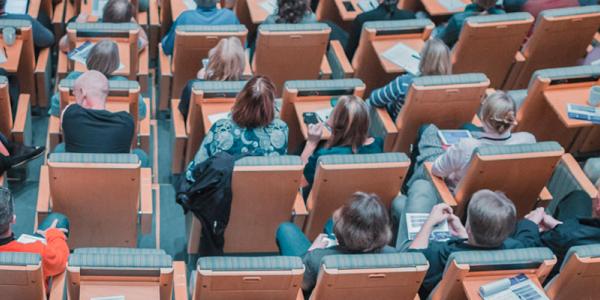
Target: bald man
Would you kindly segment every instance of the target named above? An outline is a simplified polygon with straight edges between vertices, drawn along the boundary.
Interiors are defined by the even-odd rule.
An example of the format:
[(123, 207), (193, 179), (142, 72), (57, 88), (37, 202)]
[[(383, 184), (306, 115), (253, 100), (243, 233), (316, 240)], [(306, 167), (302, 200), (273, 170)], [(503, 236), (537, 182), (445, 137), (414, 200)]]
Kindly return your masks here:
[(105, 109), (109, 89), (108, 80), (103, 74), (97, 71), (88, 71), (83, 74), (75, 81), (73, 91), (77, 103), (66, 106), (61, 118), (65, 147), (65, 152), (88, 153), (130, 153), (135, 130), (134, 118), (127, 112), (110, 112)]

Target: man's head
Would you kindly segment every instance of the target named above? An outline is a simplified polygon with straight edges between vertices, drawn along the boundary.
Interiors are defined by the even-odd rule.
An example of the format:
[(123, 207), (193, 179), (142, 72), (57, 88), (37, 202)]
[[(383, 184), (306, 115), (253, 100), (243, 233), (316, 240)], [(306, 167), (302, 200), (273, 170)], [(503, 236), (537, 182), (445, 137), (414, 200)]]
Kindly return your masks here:
[(11, 192), (6, 188), (1, 187), (0, 190), (0, 237), (4, 237), (10, 233), (11, 225), (15, 222), (14, 207), (13, 198)]
[(499, 247), (513, 232), (516, 225), (516, 209), (512, 201), (502, 192), (487, 190), (480, 190), (473, 195), (468, 205), (467, 214), (466, 230), (469, 236), (469, 242), (481, 247)]
[(73, 91), (77, 103), (83, 107), (89, 109), (105, 109), (105, 104), (109, 89), (108, 79), (101, 73), (94, 70), (83, 73), (79, 78), (77, 78), (74, 84)]
[(133, 13), (133, 7), (129, 0), (109, 0), (105, 6), (103, 12), (103, 22), (108, 23), (126, 23), (132, 21)]
[(214, 7), (217, 5), (218, 0), (195, 0), (195, 2), (197, 5), (197, 7), (209, 8)]

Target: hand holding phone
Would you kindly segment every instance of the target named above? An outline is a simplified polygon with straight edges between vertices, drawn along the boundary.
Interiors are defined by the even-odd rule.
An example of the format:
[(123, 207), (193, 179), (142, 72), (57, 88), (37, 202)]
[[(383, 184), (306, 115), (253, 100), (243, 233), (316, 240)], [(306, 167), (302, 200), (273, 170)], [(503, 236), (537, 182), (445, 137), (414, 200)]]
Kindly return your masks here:
[(314, 112), (306, 112), (304, 113), (303, 114), (303, 120), (306, 125), (315, 124), (319, 123), (318, 117), (316, 113)]

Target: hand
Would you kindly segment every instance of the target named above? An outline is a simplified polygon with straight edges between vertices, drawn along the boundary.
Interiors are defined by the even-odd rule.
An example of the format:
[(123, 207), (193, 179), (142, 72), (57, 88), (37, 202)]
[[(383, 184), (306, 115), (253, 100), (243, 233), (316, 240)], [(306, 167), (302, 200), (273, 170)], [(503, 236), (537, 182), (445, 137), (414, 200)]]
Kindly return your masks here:
[(456, 215), (452, 214), (448, 216), (448, 224), (451, 235), (456, 237), (463, 238), (468, 238), (468, 236), (467, 232), (465, 228), (458, 217)]
[(545, 215), (546, 215), (543, 207), (538, 207), (538, 208), (532, 211), (525, 216), (525, 219), (527, 219), (538, 225), (541, 223)]
[(205, 68), (203, 68), (199, 70), (197, 74), (197, 78), (200, 79), (204, 80), (206, 76), (206, 72)]
[(88, 14), (83, 12), (79, 14), (75, 21), (77, 23), (86, 23), (88, 19)]
[(64, 228), (56, 228), (57, 222), (58, 224), (58, 219), (55, 219), (51, 224), (46, 230), (37, 230), (36, 233), (42, 235), (45, 239), (46, 237), (47, 231), (51, 229), (56, 229), (63, 232), (64, 234), (68, 233), (68, 230)]
[(327, 235), (327, 234), (322, 233), (320, 234), (319, 234), (312, 244), (308, 250), (309, 251), (311, 251), (315, 249), (324, 249), (327, 247), (328, 243), (327, 239), (326, 241)]
[(429, 216), (427, 222), (434, 226), (448, 219), (453, 213), (452, 208), (448, 205), (444, 203), (442, 203), (434, 206), (431, 211)]
[(307, 142), (317, 144), (319, 143), (323, 134), (323, 129), (324, 125), (323, 123), (319, 123), (317, 124), (309, 124), (308, 127), (308, 135)]
[(557, 225), (564, 223), (560, 221), (551, 216), (552, 215), (545, 214), (540, 224), (539, 223), (540, 231), (542, 232), (554, 229)]

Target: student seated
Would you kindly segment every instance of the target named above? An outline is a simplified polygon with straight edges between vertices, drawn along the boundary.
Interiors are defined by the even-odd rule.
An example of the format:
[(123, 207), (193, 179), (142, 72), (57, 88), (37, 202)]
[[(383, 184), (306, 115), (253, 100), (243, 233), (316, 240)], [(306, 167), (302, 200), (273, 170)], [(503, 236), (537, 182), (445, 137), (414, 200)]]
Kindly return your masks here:
[(276, 236), (281, 255), (301, 257), (305, 266), (302, 288), (305, 292), (310, 292), (315, 287), (321, 264), (322, 258), (329, 255), (344, 254), (381, 253), (393, 253), (397, 251), (388, 245), (392, 236), (390, 226), (390, 222), (387, 210), (377, 195), (357, 192), (350, 199), (347, 204), (337, 209), (333, 214), (332, 219), (326, 224), (324, 232), (315, 239), (312, 244), (298, 227), (292, 223), (284, 223), (279, 226)]
[(375, 107), (385, 107), (392, 118), (396, 119), (404, 103), (406, 95), (411, 85), (414, 78), (418, 76), (445, 75), (450, 75), (452, 72), (452, 64), (450, 50), (441, 40), (433, 38), (426, 42), (420, 54), (421, 59), (419, 65), (419, 74), (406, 73), (399, 76), (384, 87), (374, 90), (371, 94), (368, 102)]
[(30, 146), (26, 146), (22, 144), (14, 142), (9, 141), (4, 135), (0, 133), (0, 175), (14, 167), (17, 167), (26, 163), (42, 155), (45, 151), (45, 147)]
[(0, 20), (5, 19), (13, 19), (26, 20), (31, 21), (32, 27), (32, 31), (33, 41), (36, 48), (47, 48), (53, 45), (55, 37), (51, 30), (50, 30), (43, 25), (36, 19), (33, 18), (27, 14), (8, 14), (5, 10), (6, 3), (10, 0), (0, 0)]
[(463, 25), (467, 17), (489, 14), (505, 14), (504, 10), (496, 7), (496, 0), (472, 0), (473, 3), (466, 6), (464, 12), (454, 14), (449, 20), (446, 26), (440, 29), (436, 37), (442, 40), (451, 48), (457, 42)]
[(218, 0), (195, 0), (197, 6), (197, 10), (189, 10), (182, 13), (175, 21), (168, 32), (163, 39), (161, 43), (165, 54), (168, 55), (172, 55), (173, 53), (175, 38), (175, 30), (178, 25), (232, 25), (239, 24), (239, 21), (235, 13), (228, 9), (218, 9), (217, 4)]
[[(415, 14), (409, 10), (397, 9), (398, 0), (379, 0), (379, 6), (375, 9), (371, 11), (359, 14), (352, 23), (351, 30), (349, 33), (348, 40), (345, 46), (345, 52), (348, 58), (352, 60), (354, 54), (359, 44), (361, 34), (364, 23), (371, 21), (398, 20), (413, 19), (415, 18)], [(336, 26), (331, 35), (338, 35)]]
[(186, 171), (186, 179), (194, 183), (193, 171), (195, 167), (217, 153), (226, 152), (231, 155), (272, 156), (283, 155), (287, 154), (288, 132), (288, 127), (286, 123), (275, 117), (275, 86), (269, 78), (262, 76), (256, 76), (248, 81), (237, 97), (231, 112), (227, 118), (221, 119), (214, 123), (203, 140), (194, 158), (189, 164)]
[[(133, 7), (129, 0), (109, 0), (104, 7), (102, 18), (97, 20), (98, 22), (109, 23), (126, 23), (131, 22), (135, 23), (137, 22), (133, 16)], [(141, 51), (147, 47), (148, 43), (148, 38), (143, 28), (140, 27), (138, 38), (138, 50)], [(59, 46), (60, 50), (66, 53), (72, 50), (66, 33), (59, 41)], [(86, 23), (89, 16), (85, 13), (81, 13), (81, 14), (73, 18), (68, 22)]]
[[(61, 124), (63, 133), (64, 143), (56, 146), (55, 152), (94, 153), (130, 153), (133, 139), (136, 133), (134, 119), (129, 113), (124, 111), (112, 112), (106, 110), (106, 102), (109, 90), (108, 80), (102, 73), (92, 70), (84, 73), (75, 80), (73, 91), (77, 103), (71, 104), (64, 109), (61, 116)], [(132, 150), (140, 159), (142, 166), (148, 166), (148, 156), (140, 149)]]
[[(86, 66), (88, 70), (97, 70), (110, 80), (128, 80), (128, 78), (122, 76), (112, 75), (112, 74), (119, 69), (121, 63), (117, 44), (111, 40), (102, 40), (96, 44), (91, 48), (86, 61)], [(56, 117), (60, 117), (60, 100), (59, 93), (55, 93), (51, 98), (50, 105), (49, 114)], [(146, 115), (146, 106), (141, 95), (139, 96), (139, 118), (144, 119)], [(76, 71), (72, 71), (67, 75), (65, 79), (76, 79), (83, 73)]]
[(69, 229), (69, 224), (66, 216), (58, 213), (51, 213), (38, 227), (37, 235), (45, 239), (45, 242), (38, 241), (31, 243), (23, 243), (16, 240), (11, 226), (16, 223), (16, 217), (14, 209), (14, 201), (10, 190), (5, 187), (0, 187), (0, 252), (22, 252), (39, 254), (41, 257), (43, 274), (47, 285), (50, 277), (58, 275), (65, 271), (69, 254), (69, 248), (67, 244), (67, 236)]
[(236, 81), (241, 80), (245, 67), (245, 57), (244, 48), (240, 40), (236, 37), (229, 37), (231, 38), (221, 39), (217, 45), (208, 52), (208, 64), (199, 71), (196, 79), (189, 80), (182, 91), (181, 98), (178, 108), (186, 121), (188, 115), (193, 83), (199, 81)]
[[(355, 96), (343, 96), (338, 99), (337, 103), (325, 124), (321, 123), (308, 125), (308, 136), (307, 141), (300, 157), (305, 165), (304, 170), (304, 176), (306, 183), (303, 192), (306, 199), (313, 183), (317, 165), (318, 158), (323, 155), (342, 154), (366, 154), (379, 153), (383, 152), (383, 139), (377, 138), (369, 137), (370, 120), (367, 105), (363, 100)], [(328, 140), (321, 144), (321, 139), (324, 127), (327, 127), (331, 134)]]
[(598, 4), (597, 0), (503, 0), (503, 8), (508, 12), (520, 12), (518, 11), (528, 12), (536, 18), (542, 10), (572, 7), (591, 5)]
[[(403, 200), (394, 200), (393, 206), (402, 206), (396, 247), (399, 251), (422, 252), (428, 260), (430, 265), (419, 292), (421, 299), (425, 299), (441, 279), (450, 253), (461, 251), (495, 250), (531, 247), (535, 245), (539, 239), (537, 226), (529, 220), (516, 221), (516, 209), (512, 201), (501, 192), (486, 190), (481, 190), (473, 194), (468, 205), (467, 211), (466, 226), (462, 224), (459, 218), (453, 214), (452, 208), (445, 203), (437, 204), (436, 193), (431, 183), (422, 180), (415, 182), (408, 193), (405, 204), (397, 203)], [(431, 213), (413, 241), (409, 241), (406, 220), (406, 213)], [(453, 237), (445, 242), (429, 240), (433, 227), (445, 221), (448, 222), (450, 232)]]
[(308, 0), (278, 0), (277, 3), (278, 9), (271, 15), (267, 17), (263, 24), (290, 24), (309, 23), (313, 23), (317, 22), (316, 16), (311, 10), (309, 5)]
[[(480, 112), (480, 116), (483, 126), (483, 132), (474, 131), (471, 138), (466, 138), (444, 151), (438, 136), (436, 126), (430, 125), (425, 129), (418, 143), (418, 155), (417, 162), (419, 170), (415, 171), (415, 176), (423, 176), (422, 162), (433, 160), (432, 175), (444, 178), (449, 187), (453, 190), (466, 173), (474, 150), (480, 146), (497, 145), (531, 144), (536, 142), (535, 136), (526, 132), (512, 133), (512, 129), (516, 124), (516, 103), (503, 92), (495, 92), (487, 97), (483, 102)], [(411, 182), (415, 180), (411, 178)]]
[[(549, 280), (558, 273), (568, 251), (571, 247), (585, 245), (600, 243), (600, 196), (594, 199), (590, 198), (589, 194), (581, 190), (577, 190), (570, 193), (560, 200), (558, 205), (553, 215), (547, 214), (543, 208), (539, 208), (524, 217), (539, 225), (540, 234), (540, 246), (548, 247), (554, 252), (557, 257), (557, 262), (555, 266), (547, 280)], [(600, 178), (595, 185), (600, 193)]]

